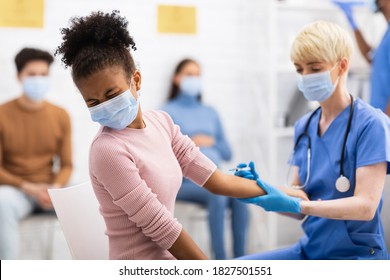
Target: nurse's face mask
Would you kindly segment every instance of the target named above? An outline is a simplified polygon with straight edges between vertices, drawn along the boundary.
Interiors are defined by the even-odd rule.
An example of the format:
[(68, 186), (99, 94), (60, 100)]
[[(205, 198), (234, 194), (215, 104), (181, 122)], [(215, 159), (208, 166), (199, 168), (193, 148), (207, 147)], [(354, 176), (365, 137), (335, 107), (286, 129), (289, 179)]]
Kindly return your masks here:
[(302, 75), (298, 74), (297, 80), (297, 84), (299, 89), (303, 94), (305, 98), (309, 101), (315, 101), (322, 102), (329, 98), (334, 92), (336, 87), (339, 80), (338, 76), (337, 81), (333, 84), (331, 76), (331, 72), (336, 68), (338, 64), (337, 64), (331, 69), (323, 72), (311, 74)]
[(139, 103), (139, 94), (137, 91), (137, 99), (135, 99), (130, 90), (131, 85), (130, 83), (130, 88), (124, 92), (117, 96), (111, 99), (93, 107), (88, 108), (90, 112), (92, 120), (95, 122), (97, 122), (103, 126), (106, 126), (116, 130), (123, 130), (130, 124), (134, 121), (138, 113)]

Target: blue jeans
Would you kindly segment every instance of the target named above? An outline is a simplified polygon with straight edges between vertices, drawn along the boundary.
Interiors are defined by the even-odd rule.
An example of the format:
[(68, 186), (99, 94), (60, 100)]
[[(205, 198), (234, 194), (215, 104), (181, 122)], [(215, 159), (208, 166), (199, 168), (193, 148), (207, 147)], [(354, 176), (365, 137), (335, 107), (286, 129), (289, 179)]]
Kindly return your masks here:
[(35, 201), (20, 190), (15, 187), (4, 185), (0, 185), (0, 260), (17, 259), (19, 255), (19, 224), (20, 220), (26, 217), (33, 212), (36, 206)]
[(231, 209), (232, 228), (233, 242), (233, 249), (234, 257), (237, 257), (245, 255), (245, 251), (248, 228), (249, 216), (247, 205), (236, 199), (213, 194), (199, 186), (186, 179), (185, 178), (177, 196), (177, 200), (197, 203), (203, 205), (208, 208), (208, 220), (210, 232), (212, 249), (215, 255), (215, 259), (226, 259), (224, 232), (225, 214), (225, 209), (230, 206)]

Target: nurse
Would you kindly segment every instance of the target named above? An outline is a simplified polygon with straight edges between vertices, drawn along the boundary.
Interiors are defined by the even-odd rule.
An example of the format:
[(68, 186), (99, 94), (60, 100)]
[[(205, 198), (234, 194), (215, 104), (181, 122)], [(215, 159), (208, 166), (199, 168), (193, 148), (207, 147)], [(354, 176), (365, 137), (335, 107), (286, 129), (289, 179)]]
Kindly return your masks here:
[(251, 162), (251, 171), (236, 172), (238, 176), (256, 179), (259, 186), (264, 189), (267, 195), (242, 200), (262, 207), (267, 211), (286, 212), (302, 218), (306, 216), (302, 226), (305, 234), (296, 244), (290, 247), (244, 257), (242, 259), (388, 259), (380, 215), (385, 177), (390, 172), (390, 142), (389, 119), (381, 110), (375, 109), (360, 99), (354, 99), (347, 90), (346, 81), (352, 47), (352, 41), (348, 34), (334, 23), (319, 21), (305, 26), (297, 36), (291, 48), (291, 58), (298, 74), (298, 86), (307, 100), (319, 102), (320, 108), (300, 118), (295, 125), (295, 143), (294, 153), (290, 163), (294, 166), (291, 187), (303, 188), (311, 201), (303, 201), (297, 198), (288, 197), (259, 178)]

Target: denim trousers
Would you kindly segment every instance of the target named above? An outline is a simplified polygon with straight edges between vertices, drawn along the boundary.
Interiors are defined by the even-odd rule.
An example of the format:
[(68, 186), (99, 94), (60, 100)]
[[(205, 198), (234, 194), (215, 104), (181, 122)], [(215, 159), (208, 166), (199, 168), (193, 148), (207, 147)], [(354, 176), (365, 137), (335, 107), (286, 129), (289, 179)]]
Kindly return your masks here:
[(19, 222), (33, 212), (36, 206), (36, 202), (22, 191), (15, 187), (6, 185), (0, 185), (0, 260), (17, 259), (19, 255), (20, 238), (19, 235)]

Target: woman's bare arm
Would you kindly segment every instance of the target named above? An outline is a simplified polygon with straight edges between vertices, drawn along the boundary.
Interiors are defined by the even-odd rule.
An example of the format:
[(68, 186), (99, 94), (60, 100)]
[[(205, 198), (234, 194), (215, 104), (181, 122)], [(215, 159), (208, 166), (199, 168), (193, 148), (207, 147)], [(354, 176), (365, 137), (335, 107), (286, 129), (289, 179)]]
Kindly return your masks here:
[(258, 196), (266, 194), (257, 184), (256, 181), (247, 179), (232, 175), (226, 174), (217, 169), (210, 177), (206, 182), (204, 186), (207, 190), (215, 194), (223, 195), (238, 198), (245, 198)]
[(180, 260), (204, 260), (208, 259), (207, 257), (196, 244), (191, 238), (185, 230), (183, 229), (180, 234), (176, 241), (173, 244), (170, 249), (168, 249), (171, 254), (177, 259)]
[(301, 201), (302, 212), (303, 214), (315, 216), (332, 219), (347, 220), (363, 220), (368, 221), (373, 219), (381, 197), (383, 190), (387, 167), (387, 162), (383, 162), (377, 164), (361, 167), (356, 170), (356, 181), (355, 192), (353, 196), (345, 198), (323, 201)]
[(371, 56), (371, 52), (372, 48), (367, 42), (359, 29), (356, 29), (354, 32), (355, 38), (359, 49), (361, 53), (365, 59), (368, 63), (371, 63), (372, 59)]
[[(247, 198), (251, 197), (260, 196), (266, 194), (262, 188), (257, 184), (255, 180), (251, 180), (236, 176), (232, 175), (226, 174), (217, 169), (206, 182), (203, 187), (215, 194), (223, 195), (238, 198)], [(283, 188), (278, 188), (287, 194), (291, 196), (295, 196), (307, 200), (307, 196), (303, 191)]]
[[(279, 189), (281, 189), (287, 194), (291, 196), (294, 196), (301, 197), (304, 200), (308, 200), (307, 195), (304, 191), (304, 189), (283, 188)], [(293, 166), (291, 170), (292, 170), (293, 177), (291, 182), (291, 186), (300, 186), (302, 185), (299, 178), (298, 170), (299, 170), (297, 166)], [(279, 213), (282, 215), (299, 220), (301, 220), (307, 216), (303, 214), (281, 213)], [(300, 192), (302, 192), (300, 196), (296, 194)]]

